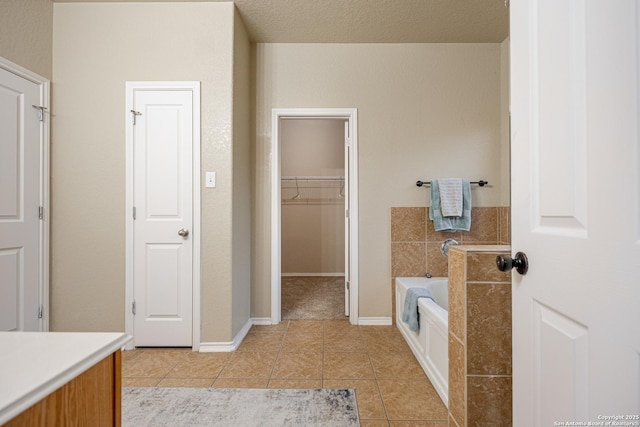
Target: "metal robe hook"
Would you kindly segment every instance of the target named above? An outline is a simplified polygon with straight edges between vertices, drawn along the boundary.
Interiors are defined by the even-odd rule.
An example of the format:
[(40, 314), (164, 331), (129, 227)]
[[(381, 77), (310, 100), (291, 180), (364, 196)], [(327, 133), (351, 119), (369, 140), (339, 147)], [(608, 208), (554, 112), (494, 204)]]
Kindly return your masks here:
[(133, 117), (133, 125), (136, 125), (136, 116), (139, 116), (143, 114), (139, 112), (132, 109), (132, 110), (129, 111), (132, 113)]
[(32, 105), (32, 107), (38, 110), (39, 117), (39, 121), (43, 121), (43, 115), (45, 110), (47, 110), (47, 107)]

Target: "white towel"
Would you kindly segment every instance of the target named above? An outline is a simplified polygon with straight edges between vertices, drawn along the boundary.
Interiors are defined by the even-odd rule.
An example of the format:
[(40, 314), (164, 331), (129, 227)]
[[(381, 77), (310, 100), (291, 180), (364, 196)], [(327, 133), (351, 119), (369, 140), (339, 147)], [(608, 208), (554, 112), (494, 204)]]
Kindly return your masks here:
[(447, 217), (462, 217), (463, 206), (462, 179), (456, 178), (448, 178), (446, 179), (438, 179), (442, 216)]

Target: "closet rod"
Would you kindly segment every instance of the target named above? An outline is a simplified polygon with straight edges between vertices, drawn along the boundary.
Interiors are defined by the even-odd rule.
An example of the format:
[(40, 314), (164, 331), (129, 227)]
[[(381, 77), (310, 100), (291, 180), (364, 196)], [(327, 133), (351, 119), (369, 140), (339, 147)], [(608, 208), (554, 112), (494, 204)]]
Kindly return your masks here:
[[(429, 186), (431, 185), (431, 181), (424, 181), (419, 180), (415, 183), (419, 187), (425, 186)], [(484, 180), (481, 180), (477, 181), (471, 181), (470, 184), (476, 184), (482, 187), (488, 184), (489, 182)]]

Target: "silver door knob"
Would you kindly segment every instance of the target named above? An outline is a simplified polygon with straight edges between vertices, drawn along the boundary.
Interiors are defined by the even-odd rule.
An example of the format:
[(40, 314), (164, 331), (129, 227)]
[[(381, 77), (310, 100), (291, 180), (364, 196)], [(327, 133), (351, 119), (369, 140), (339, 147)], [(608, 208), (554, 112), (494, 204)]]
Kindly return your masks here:
[(179, 236), (185, 237), (189, 235), (189, 230), (185, 228), (183, 228), (179, 230), (178, 233)]

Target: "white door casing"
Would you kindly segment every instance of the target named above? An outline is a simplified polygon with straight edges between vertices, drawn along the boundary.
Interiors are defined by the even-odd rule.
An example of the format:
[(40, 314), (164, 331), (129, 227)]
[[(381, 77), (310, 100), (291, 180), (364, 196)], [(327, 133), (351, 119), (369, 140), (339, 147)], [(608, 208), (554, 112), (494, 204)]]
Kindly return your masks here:
[(198, 347), (199, 311), (196, 307), (199, 299), (199, 224), (197, 219), (199, 192), (199, 117), (199, 82), (127, 82), (128, 173), (127, 188), (130, 192), (127, 198), (130, 203), (127, 237), (128, 242), (127, 265), (127, 293), (132, 298), (127, 303), (128, 325), (134, 338), (133, 346)]
[(0, 287), (0, 331), (47, 331), (49, 327), (48, 303), (49, 209), (49, 83), (46, 79), (0, 57)]
[(511, 92), (512, 248), (527, 253), (530, 265), (527, 275), (513, 274), (513, 421), (518, 426), (547, 426), (567, 422), (594, 422), (615, 420), (639, 424), (640, 406), (640, 206), (639, 88), (640, 14), (637, 0), (611, 2), (606, 0), (580, 1), (524, 0), (511, 2)]
[(344, 184), (345, 216), (345, 262), (344, 266), (345, 270), (344, 286), (345, 298), (345, 316), (350, 316), (350, 281), (351, 276), (350, 272), (351, 262), (351, 246), (349, 241), (350, 237), (350, 225), (351, 221), (350, 216), (350, 197), (349, 186), (350, 178), (349, 173), (351, 142), (349, 132), (349, 122), (345, 120), (344, 129)]
[(347, 263), (345, 267), (345, 284), (349, 281), (348, 300), (349, 308), (348, 313), (351, 324), (358, 324), (358, 232), (357, 153), (357, 109), (347, 108), (293, 108), (289, 109), (272, 109), (271, 192), (271, 324), (278, 324), (281, 320), (281, 192), (280, 188), (281, 170), (280, 139), (280, 125), (281, 119), (290, 118), (305, 118), (342, 119), (346, 120), (345, 130), (349, 138), (349, 157), (345, 157), (345, 210), (348, 205), (350, 221), (345, 231), (345, 256)]

